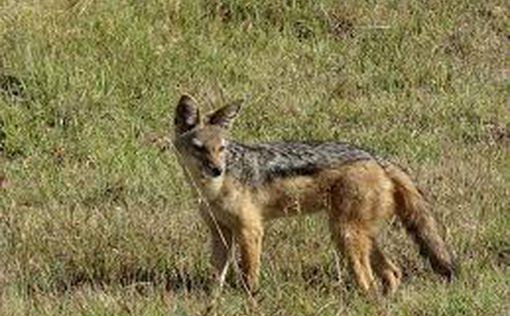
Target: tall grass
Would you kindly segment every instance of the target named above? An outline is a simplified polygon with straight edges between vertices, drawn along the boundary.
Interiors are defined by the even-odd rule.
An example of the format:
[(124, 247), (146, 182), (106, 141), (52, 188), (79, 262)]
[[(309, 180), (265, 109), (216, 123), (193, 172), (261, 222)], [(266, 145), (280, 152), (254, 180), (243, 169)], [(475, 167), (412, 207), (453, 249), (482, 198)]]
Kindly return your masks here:
[[(509, 6), (503, 1), (359, 1), (274, 1), (264, 0), (166, 1), (90, 0), (0, 1), (0, 315), (197, 315), (208, 309), (216, 315), (375, 315), (504, 315), (509, 313), (510, 207), (510, 121), (508, 68)], [(251, 96), (234, 128), (233, 137), (248, 142), (275, 139), (343, 139), (371, 149), (407, 167), (428, 196), (460, 263), (460, 276), (453, 284), (444, 284), (419, 257), (399, 225), (386, 229), (379, 238), (404, 271), (405, 281), (396, 295), (376, 303), (358, 296), (330, 242), (324, 218), (291, 219), (268, 224), (262, 271), (262, 289), (254, 304), (235, 284), (214, 301), (209, 294), (207, 230), (198, 218), (194, 202), (166, 138), (170, 136), (171, 116), (177, 99), (183, 91), (196, 95), (204, 112), (247, 93)]]

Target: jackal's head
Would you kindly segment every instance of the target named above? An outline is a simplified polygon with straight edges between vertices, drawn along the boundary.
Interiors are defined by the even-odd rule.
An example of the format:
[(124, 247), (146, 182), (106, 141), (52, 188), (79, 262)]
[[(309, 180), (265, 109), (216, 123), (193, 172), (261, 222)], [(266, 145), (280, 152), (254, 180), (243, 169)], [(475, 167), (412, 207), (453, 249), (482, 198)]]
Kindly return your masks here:
[(182, 95), (176, 108), (174, 120), (175, 131), (174, 144), (178, 152), (181, 164), (191, 172), (193, 176), (198, 177), (202, 180), (222, 180), (226, 166), (226, 151), (228, 130), (233, 120), (239, 112), (242, 100), (238, 100), (219, 109), (208, 115), (201, 121), (198, 107), (194, 99), (187, 95)]

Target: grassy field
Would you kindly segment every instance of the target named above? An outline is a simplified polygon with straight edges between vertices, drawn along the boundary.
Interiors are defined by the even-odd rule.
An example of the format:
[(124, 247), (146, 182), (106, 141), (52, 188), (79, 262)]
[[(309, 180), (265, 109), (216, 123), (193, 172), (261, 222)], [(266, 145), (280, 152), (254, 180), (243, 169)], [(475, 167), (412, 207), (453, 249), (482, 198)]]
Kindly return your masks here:
[[(510, 315), (510, 67), (507, 56), (510, 48), (510, 10), (506, 1), (376, 1), (234, 0), (189, 1), (81, 0), (18, 1), (0, 0), (0, 315), (196, 315), (201, 314), (234, 315)], [(434, 205), (434, 211), (460, 264), (459, 278), (449, 285), (441, 281), (423, 261), (399, 224), (388, 225), (379, 239), (404, 270), (404, 281), (397, 294), (374, 303), (357, 294), (331, 243), (324, 217), (319, 216), (268, 223), (261, 279), (262, 290), (253, 302), (232, 282), (216, 300), (209, 295), (208, 236), (173, 153), (164, 140), (171, 134), (171, 116), (181, 92), (194, 94), (206, 111), (246, 94), (251, 96), (234, 128), (233, 137), (246, 142), (277, 139), (344, 139), (371, 149), (407, 167)]]

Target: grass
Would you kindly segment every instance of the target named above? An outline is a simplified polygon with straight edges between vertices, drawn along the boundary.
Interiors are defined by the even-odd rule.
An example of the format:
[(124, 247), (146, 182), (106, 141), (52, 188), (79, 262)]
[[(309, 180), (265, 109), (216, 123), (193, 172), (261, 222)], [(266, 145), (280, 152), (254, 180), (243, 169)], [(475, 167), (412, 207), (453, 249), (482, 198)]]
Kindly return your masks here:
[[(82, 1), (78, 0), (26, 1), (0, 0), (0, 315), (197, 315), (209, 308), (213, 315), (504, 315), (510, 312), (510, 204), (510, 123), (508, 62), (509, 6), (503, 1), (389, 1), (377, 4), (372, 2), (233, 0), (198, 1)], [(255, 304), (233, 285), (213, 302), (207, 290), (209, 273), (206, 229), (198, 218), (195, 205), (173, 153), (161, 140), (169, 134), (171, 117), (177, 99), (183, 91), (196, 95), (205, 111), (248, 93), (251, 97), (233, 131), (235, 138), (248, 142), (275, 139), (345, 139), (385, 155), (407, 167), (435, 205), (434, 212), (445, 228), (446, 237), (461, 265), (460, 276), (453, 284), (444, 284), (418, 256), (399, 224), (384, 230), (379, 239), (404, 270), (405, 281), (398, 293), (375, 304), (358, 295), (334, 252), (322, 216), (269, 223), (262, 268), (262, 289)]]

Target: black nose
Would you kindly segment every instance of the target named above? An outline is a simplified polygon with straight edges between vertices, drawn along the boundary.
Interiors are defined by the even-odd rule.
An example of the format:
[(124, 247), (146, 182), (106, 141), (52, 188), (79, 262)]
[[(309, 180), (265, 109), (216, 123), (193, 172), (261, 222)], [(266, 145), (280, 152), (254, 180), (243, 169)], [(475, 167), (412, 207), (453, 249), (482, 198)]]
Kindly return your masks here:
[(219, 177), (222, 173), (222, 169), (218, 167), (212, 167), (211, 169), (211, 173), (212, 177)]

